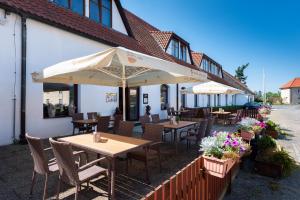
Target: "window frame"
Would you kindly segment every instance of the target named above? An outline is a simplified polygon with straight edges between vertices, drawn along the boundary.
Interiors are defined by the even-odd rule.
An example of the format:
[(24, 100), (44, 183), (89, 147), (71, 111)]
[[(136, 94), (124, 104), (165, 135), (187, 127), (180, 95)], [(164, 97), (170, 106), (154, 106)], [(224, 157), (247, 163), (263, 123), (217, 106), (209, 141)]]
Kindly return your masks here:
[(81, 16), (85, 16), (86, 14), (85, 9), (86, 5), (86, 1), (84, 0), (80, 0), (83, 2), (83, 6), (82, 15), (80, 13), (76, 12), (72, 9), (73, 0), (65, 0), (68, 2), (68, 6), (66, 7), (62, 5), (57, 2), (55, 1), (57, 0), (52, 0), (53, 3), (58, 6), (63, 8), (71, 10), (72, 12), (77, 14)]
[(199, 102), (198, 104), (199, 99), (199, 95), (198, 94), (194, 94), (194, 106), (195, 108), (199, 107)]
[(211, 95), (209, 93), (207, 96), (207, 107), (211, 107)]
[[(112, 15), (113, 13), (112, 8), (113, 4), (112, 6), (112, 0), (109, 0), (110, 4), (110, 8), (105, 7), (102, 2), (102, 0), (89, 0), (89, 14), (88, 18), (96, 23), (98, 23), (102, 25), (104, 27), (108, 28), (112, 28), (113, 24)], [(91, 14), (91, 8), (90, 10), (91, 1), (98, 2), (98, 6), (99, 18), (99, 22), (94, 20), (90, 18)], [(101, 11), (104, 9), (109, 10), (110, 14), (110, 26), (107, 26), (103, 24), (103, 20), (102, 16), (103, 12)]]
[[(174, 58), (180, 59), (180, 52), (179, 54), (180, 48), (180, 44), (179, 40), (175, 39), (172, 39), (171, 48), (171, 52), (172, 56), (176, 57)], [(177, 55), (174, 54), (177, 53)], [(176, 50), (178, 51), (175, 51)]]
[[(187, 62), (187, 46), (184, 44), (180, 43), (180, 60), (185, 61), (183, 62)], [(183, 56), (184, 54), (184, 58)]]
[[(166, 110), (169, 104), (169, 86), (166, 84), (162, 84), (160, 87), (160, 98), (161, 110)], [(162, 101), (163, 95), (162, 97), (163, 92), (166, 94), (164, 102)]]
[[(78, 90), (78, 84), (73, 84), (74, 100), (73, 104), (74, 108), (74, 113), (77, 113), (78, 111), (78, 93), (79, 95)], [(45, 117), (44, 110), (43, 108), (43, 114), (42, 112), (43, 118), (44, 119), (46, 120), (50, 119), (48, 120), (59, 118), (66, 118), (73, 117), (69, 115), (67, 116), (59, 116), (49, 117)], [(47, 99), (45, 100), (49, 102), (49, 99)], [(44, 90), (41, 91), (44, 93)], [(44, 107), (44, 103), (43, 101), (43, 105)]]

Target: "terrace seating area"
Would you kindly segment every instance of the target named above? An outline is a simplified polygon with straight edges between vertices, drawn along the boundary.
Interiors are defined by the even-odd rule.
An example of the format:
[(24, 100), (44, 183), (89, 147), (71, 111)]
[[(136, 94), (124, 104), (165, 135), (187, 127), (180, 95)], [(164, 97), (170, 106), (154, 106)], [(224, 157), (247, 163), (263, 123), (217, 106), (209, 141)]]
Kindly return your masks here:
[[(109, 183), (111, 174), (108, 171), (111, 166), (105, 155), (91, 151), (87, 149), (65, 143), (64, 138), (42, 139), (32, 137), (30, 134), (26, 136), (30, 145), (32, 140), (36, 141), (36, 145), (22, 146), (13, 146), (1, 147), (0, 159), (9, 164), (1, 167), (0, 171), (1, 177), (0, 184), (3, 188), (7, 188), (6, 192), (7, 196), (13, 199), (28, 199), (31, 195), (33, 199), (49, 198), (53, 198), (58, 195), (60, 199), (74, 199), (74, 197), (81, 199), (89, 199), (97, 197), (101, 199), (107, 199), (110, 187)], [(94, 115), (94, 117), (89, 116), (87, 120), (93, 120), (96, 118), (97, 123), (93, 122), (93, 126), (89, 123), (73, 127), (83, 130), (68, 138), (80, 136), (89, 136), (92, 129), (107, 132), (112, 135), (118, 135), (125, 138), (135, 138), (152, 142), (145, 148), (137, 148), (133, 150), (116, 157), (115, 164), (115, 185), (114, 187), (116, 199), (141, 199), (148, 193), (152, 191), (155, 187), (175, 173), (187, 164), (199, 156), (199, 146), (193, 144), (198, 144), (202, 137), (212, 132), (225, 129), (230, 131), (236, 128), (228, 124), (225, 128), (222, 124), (212, 126), (214, 120), (201, 120), (198, 122), (179, 121), (177, 125), (173, 124), (171, 125), (169, 120), (161, 120), (158, 115), (146, 116), (150, 119), (139, 124), (132, 122), (127, 122), (121, 121), (122, 117), (116, 115), (114, 119), (106, 116), (100, 117)], [(47, 165), (46, 159), (50, 159), (49, 163), (52, 167), (43, 171), (39, 171), (39, 165)], [(85, 120), (82, 114), (78, 114), (72, 120)], [(72, 173), (74, 177), (63, 178), (65, 173)], [(36, 176), (37, 173), (47, 177), (41, 180), (42, 176)], [(44, 155), (46, 158), (39, 159), (38, 155)], [(11, 179), (12, 173), (18, 180)], [(40, 160), (45, 160), (45, 164), (38, 162)], [(108, 140), (113, 140), (114, 136), (111, 138), (107, 135)], [(40, 152), (37, 156), (32, 152)], [(30, 177), (34, 169), (34, 176)], [(31, 181), (33, 186), (30, 191)], [(111, 128), (110, 123), (115, 124)], [(42, 151), (45, 147), (48, 151)], [(68, 157), (67, 161), (62, 158)], [(50, 169), (51, 173), (47, 173)]]

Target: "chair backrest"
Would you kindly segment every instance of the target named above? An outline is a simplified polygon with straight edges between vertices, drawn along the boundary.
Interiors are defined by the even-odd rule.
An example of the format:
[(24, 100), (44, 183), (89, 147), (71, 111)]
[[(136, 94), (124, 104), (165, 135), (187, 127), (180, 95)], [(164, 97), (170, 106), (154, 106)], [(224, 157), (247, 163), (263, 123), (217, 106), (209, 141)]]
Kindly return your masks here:
[(210, 117), (209, 119), (208, 117), (208, 122), (207, 127), (205, 133), (205, 137), (206, 137), (211, 135), (211, 131), (215, 120), (215, 117)]
[(75, 113), (72, 115), (72, 119), (73, 121), (78, 120), (83, 120), (84, 118), (84, 114), (82, 113)]
[(139, 119), (139, 121), (143, 127), (146, 123), (150, 123), (150, 117), (147, 115), (143, 115), (145, 116), (140, 116)]
[(243, 113), (243, 109), (239, 109), (238, 111), (237, 109), (236, 122), (237, 122), (241, 120)]
[(119, 128), (117, 132), (117, 134), (124, 136), (130, 137), (134, 136), (133, 135), (134, 122), (126, 121), (120, 121)]
[(197, 137), (197, 141), (199, 141), (204, 137), (205, 137), (207, 127), (208, 123), (208, 119), (204, 119), (199, 122)]
[(159, 123), (160, 122), (160, 118), (159, 114), (155, 114), (151, 115), (151, 116), (153, 124), (154, 123)]
[(102, 117), (98, 117), (97, 131), (100, 132), (108, 132), (110, 120), (110, 116), (100, 116)]
[(88, 119), (97, 119), (97, 114), (98, 116), (97, 112), (89, 112), (87, 113)]
[(72, 185), (76, 185), (79, 181), (78, 173), (77, 168), (73, 154), (73, 152), (72, 148), (70, 144), (65, 142), (60, 142), (56, 141), (51, 138), (50, 137), (49, 141), (52, 147), (54, 155), (55, 156), (58, 167), (59, 168), (60, 176), (64, 182), (65, 182)]
[(146, 124), (145, 127), (145, 131), (143, 135), (142, 136), (143, 139), (149, 140), (154, 142), (158, 142), (161, 141), (164, 129), (164, 126), (163, 125), (155, 124)]
[(48, 161), (44, 153), (42, 142), (40, 138), (29, 136), (26, 132), (26, 138), (28, 142), (28, 145), (30, 149), (31, 155), (33, 159), (34, 165), (34, 171), (38, 173), (43, 175), (49, 172), (48, 163)]
[(123, 120), (123, 116), (119, 114), (118, 114), (114, 116), (114, 123), (113, 132), (116, 133), (118, 131), (120, 122), (121, 121)]

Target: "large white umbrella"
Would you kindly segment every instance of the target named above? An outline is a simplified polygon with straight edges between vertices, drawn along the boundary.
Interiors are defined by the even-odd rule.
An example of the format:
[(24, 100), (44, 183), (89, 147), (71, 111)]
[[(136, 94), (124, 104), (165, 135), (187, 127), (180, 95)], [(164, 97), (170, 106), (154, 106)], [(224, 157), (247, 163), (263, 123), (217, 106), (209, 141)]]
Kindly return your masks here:
[(59, 83), (88, 84), (121, 87), (123, 88), (123, 116), (125, 121), (125, 90), (126, 86), (130, 87), (139, 86), (159, 84), (170, 84), (192, 82), (203, 82), (207, 80), (207, 75), (204, 73), (197, 70), (190, 69), (184, 66), (171, 62), (124, 48), (120, 47), (115, 47), (104, 51), (83, 57), (78, 58), (59, 63), (55, 65), (46, 68), (41, 72), (36, 72), (32, 73), (33, 81), (38, 82)]
[(201, 83), (192, 87), (187, 88), (181, 91), (182, 93), (199, 94), (239, 94), (244, 92), (236, 88), (232, 87), (219, 83), (212, 81), (208, 81), (210, 82)]

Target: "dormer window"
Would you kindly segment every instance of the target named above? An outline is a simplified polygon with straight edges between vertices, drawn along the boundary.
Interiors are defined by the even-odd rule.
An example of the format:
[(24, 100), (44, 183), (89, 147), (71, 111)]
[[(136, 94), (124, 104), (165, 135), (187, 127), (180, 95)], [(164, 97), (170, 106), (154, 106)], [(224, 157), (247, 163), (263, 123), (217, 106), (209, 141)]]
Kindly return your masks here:
[(179, 41), (177, 40), (172, 40), (172, 45), (171, 43), (172, 47), (172, 55), (177, 58), (179, 58)]
[(186, 62), (187, 60), (187, 49), (186, 45), (181, 44), (180, 47), (180, 59)]
[(211, 61), (206, 59), (202, 59), (201, 64), (201, 68), (205, 71), (220, 77), (222, 78), (222, 71), (220, 66)]
[(54, 3), (60, 6), (65, 8), (70, 9), (74, 12), (78, 14), (83, 16), (85, 12), (84, 11), (85, 0), (52, 0)]
[(90, 12), (89, 13), (89, 18), (98, 23), (101, 23), (103, 26), (110, 27), (112, 26), (112, 9), (111, 0), (90, 0), (89, 5)]

